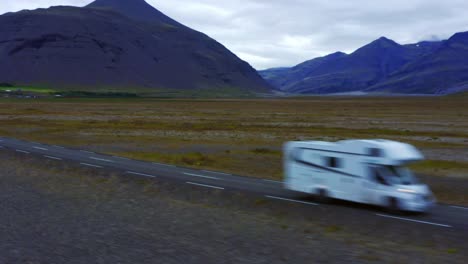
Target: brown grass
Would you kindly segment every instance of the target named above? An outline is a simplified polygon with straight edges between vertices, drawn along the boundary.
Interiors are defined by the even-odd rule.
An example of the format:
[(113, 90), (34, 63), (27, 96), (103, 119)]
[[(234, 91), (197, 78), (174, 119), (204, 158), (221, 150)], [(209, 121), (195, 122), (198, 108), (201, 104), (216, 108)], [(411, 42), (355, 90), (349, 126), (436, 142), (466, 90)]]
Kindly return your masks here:
[[(335, 140), (355, 138), (383, 138), (404, 141), (417, 145), (431, 161), (414, 167), (419, 172), (447, 176), (466, 176), (468, 171), (468, 113), (465, 109), (468, 97), (404, 98), (319, 98), (272, 100), (195, 100), (109, 99), (43, 100), (36, 101), (0, 100), (0, 135), (48, 143), (89, 148), (93, 150), (135, 158), (224, 171), (252, 176), (278, 179), (282, 178), (281, 149), (283, 142), (291, 140)], [(442, 171), (440, 165), (444, 163)]]

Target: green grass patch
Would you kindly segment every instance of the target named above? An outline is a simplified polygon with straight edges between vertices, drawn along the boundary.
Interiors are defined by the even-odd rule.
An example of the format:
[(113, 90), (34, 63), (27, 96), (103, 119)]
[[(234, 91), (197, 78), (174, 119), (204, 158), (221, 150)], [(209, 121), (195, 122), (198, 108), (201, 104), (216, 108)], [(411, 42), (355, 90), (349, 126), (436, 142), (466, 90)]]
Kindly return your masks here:
[(334, 225), (330, 225), (325, 227), (325, 231), (328, 233), (334, 233), (338, 232), (342, 230), (342, 227)]
[(215, 159), (214, 159), (208, 155), (203, 154), (198, 152), (194, 152), (177, 154), (164, 154), (160, 153), (132, 152), (127, 153), (115, 153), (122, 156), (131, 158), (139, 160), (143, 160), (166, 163), (176, 165), (195, 167), (207, 166), (211, 166), (215, 164)]
[(411, 168), (415, 170), (422, 170), (429, 169), (438, 170), (442, 170), (457, 169), (464, 170), (468, 169), (468, 163), (454, 161), (434, 160), (427, 160), (411, 165)]
[(458, 253), (458, 250), (454, 248), (449, 248), (448, 250), (447, 248), (447, 253), (451, 254), (455, 254)]
[(139, 94), (127, 92), (97, 92), (77, 91), (65, 91), (63, 92), (55, 92), (56, 95), (60, 95), (66, 97), (76, 97), (95, 98), (137, 98)]
[(4, 92), (8, 91), (15, 92), (30, 92), (42, 94), (61, 95), (65, 97), (82, 98), (132, 98), (139, 97), (165, 99), (204, 99), (227, 98), (256, 98), (258, 94), (238, 87), (228, 87), (230, 86), (209, 88), (203, 87), (195, 89), (154, 88), (128, 87), (95, 87), (91, 88), (71, 87), (65, 87), (58, 89), (48, 87), (34, 86), (16, 86), (8, 84), (0, 84), (0, 92)]
[(49, 94), (57, 92), (57, 90), (52, 89), (48, 88), (32, 87), (0, 87), (0, 91), (4, 92), (8, 91), (15, 92), (31, 92), (45, 94)]
[(251, 152), (251, 153), (263, 155), (274, 155), (281, 156), (282, 154), (282, 152), (278, 150), (273, 150), (266, 148), (255, 148), (249, 151)]
[(145, 97), (167, 99), (189, 98), (194, 99), (199, 99), (232, 98), (253, 98), (257, 97), (255, 93), (248, 91), (242, 90), (238, 88), (232, 87), (221, 87), (217, 88), (204, 88), (187, 90), (177, 89), (156, 89), (140, 94), (140, 96)]
[(464, 162), (453, 161), (437, 160), (427, 160), (414, 164), (409, 167), (416, 172), (423, 174), (427, 174), (439, 176), (445, 176), (461, 178), (468, 178), (468, 163)]

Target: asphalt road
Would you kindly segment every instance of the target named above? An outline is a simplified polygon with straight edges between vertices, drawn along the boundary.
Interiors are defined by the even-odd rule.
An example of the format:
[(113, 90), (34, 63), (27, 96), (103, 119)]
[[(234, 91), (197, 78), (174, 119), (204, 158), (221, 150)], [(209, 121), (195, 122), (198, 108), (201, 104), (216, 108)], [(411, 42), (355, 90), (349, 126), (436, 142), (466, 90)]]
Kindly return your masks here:
[(0, 150), (15, 152), (20, 155), (34, 155), (57, 162), (74, 162), (84, 167), (102, 170), (110, 169), (121, 171), (130, 176), (152, 178), (158, 178), (183, 184), (191, 185), (195, 188), (202, 188), (226, 191), (246, 192), (282, 203), (286, 206), (294, 203), (324, 215), (333, 211), (334, 217), (346, 219), (352, 216), (363, 221), (377, 222), (389, 229), (399, 229), (403, 228), (429, 230), (436, 233), (451, 232), (466, 237), (468, 233), (468, 208), (454, 205), (437, 204), (428, 214), (420, 215), (389, 215), (378, 209), (364, 209), (360, 206), (339, 203), (327, 204), (320, 204), (310, 199), (301, 199), (304, 195), (284, 189), (281, 182), (234, 175), (221, 172), (191, 169), (165, 164), (148, 162), (96, 153), (90, 151), (37, 143), (8, 138), (0, 138)]

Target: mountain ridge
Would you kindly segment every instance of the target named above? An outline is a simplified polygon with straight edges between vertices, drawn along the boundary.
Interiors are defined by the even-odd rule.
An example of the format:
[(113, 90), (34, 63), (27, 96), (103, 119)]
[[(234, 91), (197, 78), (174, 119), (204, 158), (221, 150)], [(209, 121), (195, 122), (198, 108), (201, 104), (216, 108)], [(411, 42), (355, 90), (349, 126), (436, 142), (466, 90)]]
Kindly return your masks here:
[(382, 37), (335, 61), (329, 61), (324, 65), (312, 70), (307, 64), (314, 61), (326, 58), (332, 54), (323, 57), (310, 60), (290, 68), (283, 69), (279, 72), (260, 71), (261, 75), (275, 87), (285, 92), (306, 94), (337, 93), (362, 91), (367, 92), (412, 93), (443, 94), (466, 89), (468, 82), (468, 55), (466, 51), (468, 46), (468, 32), (461, 32), (444, 41), (422, 41), (417, 43), (401, 45), (390, 39)]
[(439, 47), (429, 54), (409, 63), (391, 75), (389, 79), (384, 82), (370, 87), (367, 91), (382, 91), (397, 92), (408, 91), (412, 93), (423, 93), (442, 94), (467, 90), (468, 78), (468, 32), (461, 32), (455, 34), (447, 40), (442, 42)]
[(121, 14), (123, 14), (133, 19), (138, 21), (164, 23), (175, 26), (182, 26), (188, 28), (184, 25), (169, 17), (143, 0), (97, 0), (85, 6), (85, 8), (108, 9), (112, 10)]

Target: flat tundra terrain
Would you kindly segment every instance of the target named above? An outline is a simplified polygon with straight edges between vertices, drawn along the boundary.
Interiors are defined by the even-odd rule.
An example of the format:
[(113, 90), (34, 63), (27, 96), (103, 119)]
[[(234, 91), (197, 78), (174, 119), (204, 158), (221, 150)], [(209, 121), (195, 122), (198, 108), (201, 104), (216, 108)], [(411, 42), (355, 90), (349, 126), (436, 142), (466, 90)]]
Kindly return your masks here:
[(407, 142), (415, 145), (422, 150), (428, 160), (412, 167), (420, 174), (438, 176), (425, 178), (431, 185), (440, 201), (459, 204), (468, 204), (466, 184), (468, 180), (468, 112), (466, 108), (468, 96), (459, 95), (446, 97), (418, 97), (400, 98), (396, 97), (364, 98), (345, 97), (341, 98), (321, 97), (266, 100), (192, 100), (120, 99), (94, 99), (18, 100), (0, 99), (0, 135), (45, 143), (84, 148), (89, 150), (138, 159), (174, 164), (183, 166), (216, 170), (256, 177), (278, 180), (282, 178), (281, 147), (286, 140), (319, 140), (332, 141), (357, 138), (381, 138)]

